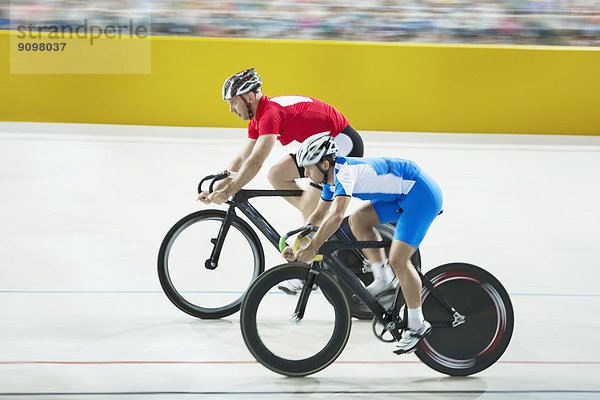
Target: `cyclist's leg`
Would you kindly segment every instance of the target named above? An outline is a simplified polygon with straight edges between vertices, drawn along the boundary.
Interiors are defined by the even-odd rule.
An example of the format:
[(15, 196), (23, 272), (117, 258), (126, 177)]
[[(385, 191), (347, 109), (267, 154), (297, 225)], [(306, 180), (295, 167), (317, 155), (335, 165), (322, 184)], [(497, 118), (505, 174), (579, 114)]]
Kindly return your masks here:
[[(351, 230), (358, 241), (376, 241), (381, 240), (381, 236), (374, 228), (375, 225), (382, 223), (396, 221), (398, 217), (397, 211), (398, 205), (398, 201), (373, 201), (364, 205), (350, 216), (349, 222)], [(376, 296), (390, 290), (394, 290), (397, 286), (394, 273), (391, 268), (386, 257), (384, 248), (366, 248), (361, 250), (370, 262), (374, 279), (367, 289), (372, 295)]]
[[(374, 229), (375, 225), (381, 224), (380, 219), (373, 203), (370, 202), (365, 204), (353, 213), (349, 218), (349, 223), (352, 233), (358, 241), (378, 241), (382, 239), (378, 232)], [(385, 252), (383, 248), (365, 248), (362, 251), (367, 259), (372, 263), (381, 262), (385, 260)]]
[[(278, 190), (301, 190), (294, 180), (304, 177), (304, 168), (297, 165), (296, 160), (296, 155), (292, 153), (282, 159), (270, 168), (268, 178), (273, 187)], [(302, 214), (305, 222), (317, 206), (322, 191), (320, 187), (311, 183), (301, 197), (284, 197), (288, 202), (298, 209)], [(296, 279), (279, 285), (278, 288), (287, 294), (292, 295), (297, 293), (302, 289), (303, 281)]]
[[(299, 190), (299, 188), (295, 181), (303, 176), (303, 168), (300, 172), (295, 160), (295, 154), (289, 154), (280, 160), (269, 169), (268, 178), (273, 187), (278, 190)], [(290, 198), (285, 198), (293, 204), (298, 203), (298, 198), (292, 197)]]
[(398, 220), (390, 253), (390, 263), (400, 282), (409, 309), (419, 307), (421, 303), (421, 282), (411, 262), (411, 257), (419, 246), (433, 221), (440, 212), (442, 205), (442, 195), (438, 185), (426, 174), (421, 172), (409, 194), (402, 200), (397, 203), (401, 211)]
[(311, 182), (300, 199), (300, 206), (299, 208), (302, 213), (305, 220), (305, 222), (308, 218), (316, 208), (319, 201), (321, 197), (322, 192), (322, 188), (316, 185)]
[(411, 257), (419, 246), (431, 224), (441, 210), (442, 204), (442, 195), (439, 187), (426, 173), (421, 173), (407, 197), (398, 203), (402, 210), (396, 228), (389, 256), (390, 262), (399, 281), (406, 302), (408, 314), (407, 329), (398, 343), (395, 352), (399, 355), (413, 350), (419, 341), (431, 332), (431, 326), (424, 318), (421, 306), (421, 291), (422, 287), (420, 278), (411, 261)]
[[(304, 177), (304, 168), (298, 167), (296, 163), (295, 154), (290, 154), (282, 159), (270, 168), (268, 175), (268, 179), (273, 187), (278, 190), (300, 190), (300, 187), (296, 184), (295, 180)], [(300, 197), (284, 197), (288, 202), (301, 211), (305, 220), (315, 208), (320, 196), (321, 190), (309, 185), (309, 189)]]
[(389, 257), (390, 262), (398, 280), (406, 303), (408, 319), (407, 324), (407, 329), (402, 333), (402, 337), (397, 343), (395, 347), (394, 353), (401, 354), (413, 351), (421, 339), (426, 336), (431, 332), (431, 326), (429, 322), (424, 319), (421, 303), (421, 292), (422, 286), (420, 278), (411, 261), (412, 256), (416, 250), (416, 247), (396, 238), (395, 233), (390, 250)]
[(391, 245), (389, 255), (389, 261), (398, 279), (404, 295), (408, 309), (420, 307), (421, 303), (420, 292), (421, 294), (421, 282), (419, 276), (411, 262), (411, 258), (416, 250), (414, 246), (394, 238)]

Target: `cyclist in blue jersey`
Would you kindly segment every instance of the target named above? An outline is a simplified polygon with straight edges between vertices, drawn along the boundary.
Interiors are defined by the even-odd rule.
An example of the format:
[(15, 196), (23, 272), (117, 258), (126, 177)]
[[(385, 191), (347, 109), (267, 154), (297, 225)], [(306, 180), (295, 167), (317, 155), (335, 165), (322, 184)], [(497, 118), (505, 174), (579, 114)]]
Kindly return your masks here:
[(289, 247), (284, 250), (283, 256), (289, 261), (309, 262), (323, 243), (337, 231), (341, 224), (352, 197), (370, 201), (350, 216), (350, 227), (357, 240), (382, 240), (373, 227), (379, 223), (397, 222), (387, 261), (383, 249), (366, 249), (362, 250), (373, 266), (374, 282), (366, 288), (374, 295), (393, 289), (399, 281), (408, 309), (407, 328), (396, 345), (395, 354), (411, 352), (422, 338), (430, 333), (431, 325), (424, 319), (421, 306), (421, 281), (411, 262), (411, 258), (423, 239), (429, 227), (442, 208), (442, 193), (437, 183), (412, 161), (398, 158), (366, 158), (338, 156), (338, 151), (334, 141), (326, 134), (319, 134), (307, 139), (297, 153), (297, 164), (305, 168), (305, 174), (315, 183), (323, 184), (322, 198), (316, 209), (308, 219), (307, 223), (320, 226), (311, 241), (303, 245), (295, 252)]

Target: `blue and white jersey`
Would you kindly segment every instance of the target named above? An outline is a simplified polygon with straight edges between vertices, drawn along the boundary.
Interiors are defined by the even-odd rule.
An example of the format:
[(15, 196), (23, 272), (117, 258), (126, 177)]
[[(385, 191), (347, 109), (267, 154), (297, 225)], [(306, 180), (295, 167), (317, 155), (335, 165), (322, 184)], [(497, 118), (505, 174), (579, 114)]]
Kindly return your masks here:
[(343, 195), (356, 197), (365, 200), (395, 200), (405, 198), (412, 188), (420, 172), (420, 167), (412, 161), (398, 158), (369, 158), (343, 157), (339, 156), (336, 161), (335, 168), (335, 185), (326, 184), (323, 188), (322, 199), (330, 202), (335, 196)]

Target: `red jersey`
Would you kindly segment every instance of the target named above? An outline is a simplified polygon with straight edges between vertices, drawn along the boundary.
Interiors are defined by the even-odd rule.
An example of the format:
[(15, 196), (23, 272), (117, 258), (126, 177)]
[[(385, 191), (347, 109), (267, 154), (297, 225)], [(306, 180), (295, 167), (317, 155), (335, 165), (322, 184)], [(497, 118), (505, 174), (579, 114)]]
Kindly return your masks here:
[(258, 139), (259, 135), (275, 134), (282, 145), (286, 145), (295, 140), (301, 142), (315, 134), (328, 131), (334, 137), (350, 124), (342, 114), (329, 104), (313, 98), (302, 96), (282, 96), (269, 98), (263, 94), (259, 102), (255, 118), (249, 122), (248, 135), (249, 139)]

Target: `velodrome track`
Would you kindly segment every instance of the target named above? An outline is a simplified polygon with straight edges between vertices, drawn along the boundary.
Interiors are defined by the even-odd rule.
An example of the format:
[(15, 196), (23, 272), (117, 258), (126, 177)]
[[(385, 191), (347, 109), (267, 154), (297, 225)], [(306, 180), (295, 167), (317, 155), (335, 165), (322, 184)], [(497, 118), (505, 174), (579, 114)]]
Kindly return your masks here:
[[(515, 329), (511, 344), (498, 363), (480, 374), (465, 378), (449, 378), (428, 368), (414, 356), (393, 356), (390, 345), (376, 341), (371, 332), (370, 322), (354, 321), (350, 342), (338, 360), (328, 368), (310, 377), (292, 379), (277, 375), (255, 362), (242, 341), (238, 314), (216, 321), (197, 320), (176, 309), (161, 291), (156, 272), (156, 254), (165, 232), (183, 215), (207, 207), (195, 201), (195, 188), (200, 177), (224, 169), (245, 136), (243, 129), (177, 128), (135, 126), (19, 123), (0, 123), (0, 399), (168, 399), (209, 398), (236, 399), (336, 398), (497, 399), (600, 399), (599, 291), (600, 227), (600, 137), (524, 135), (496, 135), (363, 132), (367, 156), (396, 156), (414, 160), (442, 185), (445, 213), (435, 221), (421, 248), (425, 270), (453, 260), (478, 264), (496, 275), (510, 293), (515, 311)], [(303, 223), (298, 213), (281, 199), (260, 199), (256, 204), (281, 232)], [(273, 248), (264, 243), (267, 267), (283, 262)], [(267, 161), (268, 166), (296, 148), (277, 146)], [(265, 167), (248, 187), (267, 188)]]

